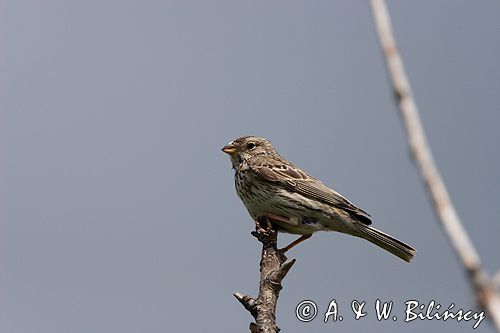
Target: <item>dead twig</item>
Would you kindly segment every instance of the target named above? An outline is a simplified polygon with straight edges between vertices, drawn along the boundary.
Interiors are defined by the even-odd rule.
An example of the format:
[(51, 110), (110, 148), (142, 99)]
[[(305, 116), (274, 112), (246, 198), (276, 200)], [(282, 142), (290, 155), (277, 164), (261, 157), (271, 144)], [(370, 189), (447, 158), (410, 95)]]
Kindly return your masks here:
[[(280, 331), (276, 323), (276, 307), (280, 291), (282, 287), (281, 283), (284, 278), (295, 262), (295, 258), (290, 261), (286, 261), (286, 257), (277, 248), (277, 231), (266, 221), (260, 221), (256, 222), (256, 231), (251, 233), (262, 243), (262, 249), (260, 265), (260, 276), (259, 293), (256, 299), (238, 292), (233, 294), (238, 301), (245, 307), (255, 319), (255, 323), (250, 324), (250, 332), (276, 333)], [(262, 224), (266, 225), (263, 228)]]
[(432, 154), (426, 139), (417, 108), (406, 73), (393, 36), (389, 14), (384, 0), (371, 0), (371, 6), (380, 42), (383, 49), (400, 114), (404, 124), (412, 156), (420, 172), (426, 188), (430, 195), (438, 219), (454, 250), (467, 272), (476, 294), (479, 305), (487, 312), (496, 329), (500, 332), (500, 297), (491, 279), (482, 267), (480, 258), (462, 225), (433, 159)]

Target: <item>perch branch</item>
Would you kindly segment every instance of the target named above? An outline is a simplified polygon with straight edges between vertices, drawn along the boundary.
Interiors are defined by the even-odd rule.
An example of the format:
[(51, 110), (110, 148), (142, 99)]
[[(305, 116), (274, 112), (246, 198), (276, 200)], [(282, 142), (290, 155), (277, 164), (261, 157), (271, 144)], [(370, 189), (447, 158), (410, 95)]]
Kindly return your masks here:
[[(282, 289), (281, 283), (284, 278), (295, 262), (295, 258), (288, 262), (281, 251), (277, 250), (277, 232), (267, 220), (263, 221), (256, 221), (256, 231), (251, 233), (262, 243), (262, 249), (260, 265), (260, 276), (259, 293), (256, 299), (238, 292), (233, 294), (238, 301), (245, 307), (255, 319), (255, 323), (250, 323), (250, 332), (275, 333), (280, 331), (276, 323), (276, 319), (275, 312), (280, 290)], [(261, 226), (265, 223), (265, 227)]]
[(371, 0), (371, 6), (380, 42), (386, 59), (388, 71), (390, 76), (399, 110), (407, 135), (412, 156), (420, 172), (433, 204), (436, 215), (456, 254), (468, 273), (476, 294), (479, 305), (487, 312), (495, 327), (500, 333), (500, 296), (496, 290), (492, 281), (482, 267), (480, 258), (460, 221), (443, 181), (434, 162), (431, 151), (426, 139), (417, 108), (406, 73), (393, 36), (389, 14), (384, 0)]

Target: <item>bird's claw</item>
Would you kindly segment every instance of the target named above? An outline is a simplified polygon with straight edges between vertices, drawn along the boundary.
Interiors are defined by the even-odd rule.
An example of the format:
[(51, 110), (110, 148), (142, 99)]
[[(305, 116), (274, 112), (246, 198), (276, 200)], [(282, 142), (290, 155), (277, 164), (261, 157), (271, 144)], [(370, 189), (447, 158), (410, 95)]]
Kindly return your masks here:
[(256, 232), (262, 234), (269, 235), (269, 234), (273, 229), (272, 225), (268, 217), (266, 216), (261, 216), (255, 219), (256, 231)]

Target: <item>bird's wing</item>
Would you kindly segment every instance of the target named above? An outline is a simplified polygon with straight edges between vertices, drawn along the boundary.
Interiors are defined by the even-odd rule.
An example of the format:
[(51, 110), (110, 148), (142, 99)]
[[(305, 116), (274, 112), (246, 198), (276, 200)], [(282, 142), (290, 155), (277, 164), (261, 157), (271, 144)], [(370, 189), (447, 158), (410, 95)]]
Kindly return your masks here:
[(371, 224), (370, 215), (361, 209), (352, 204), (344, 197), (335, 191), (326, 186), (320, 181), (297, 168), (292, 165), (281, 164), (277, 165), (264, 164), (251, 167), (256, 174), (267, 181), (279, 183), (287, 189), (310, 199), (318, 201), (345, 210), (361, 222), (368, 225)]

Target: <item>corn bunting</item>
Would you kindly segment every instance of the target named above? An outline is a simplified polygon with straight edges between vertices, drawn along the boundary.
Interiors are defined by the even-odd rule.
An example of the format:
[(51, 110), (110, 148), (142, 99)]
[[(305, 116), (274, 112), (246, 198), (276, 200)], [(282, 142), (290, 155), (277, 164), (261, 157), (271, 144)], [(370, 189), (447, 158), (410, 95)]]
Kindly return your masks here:
[(343, 196), (326, 186), (320, 181), (295, 166), (277, 153), (269, 140), (251, 136), (244, 136), (228, 143), (222, 150), (230, 156), (232, 166), (235, 171), (235, 186), (238, 195), (254, 220), (265, 217), (273, 224), (278, 231), (302, 235), (301, 237), (281, 250), (285, 252), (309, 237), (316, 231), (337, 231), (365, 239), (408, 262), (414, 257), (416, 250), (410, 246), (370, 226), (371, 222), (369, 214), (352, 204)]

